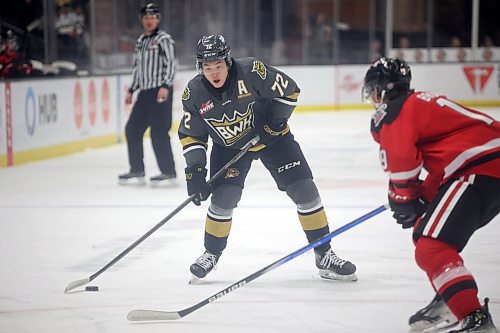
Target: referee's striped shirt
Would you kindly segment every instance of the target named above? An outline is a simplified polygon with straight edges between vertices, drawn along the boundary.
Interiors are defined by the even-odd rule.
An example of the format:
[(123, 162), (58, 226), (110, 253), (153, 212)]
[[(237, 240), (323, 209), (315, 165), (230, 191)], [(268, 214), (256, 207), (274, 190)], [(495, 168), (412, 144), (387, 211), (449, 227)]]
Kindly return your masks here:
[(174, 42), (170, 35), (164, 31), (156, 29), (151, 35), (142, 34), (136, 41), (132, 79), (132, 84), (128, 91), (132, 92), (138, 89), (145, 90), (160, 87), (172, 87), (176, 68), (176, 62), (174, 50)]

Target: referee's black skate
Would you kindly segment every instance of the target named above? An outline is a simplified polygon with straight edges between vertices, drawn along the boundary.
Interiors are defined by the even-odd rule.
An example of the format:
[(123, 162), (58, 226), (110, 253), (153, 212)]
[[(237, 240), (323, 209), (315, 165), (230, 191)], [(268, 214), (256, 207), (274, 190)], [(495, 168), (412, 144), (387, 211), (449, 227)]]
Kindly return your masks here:
[(146, 184), (145, 177), (145, 173), (143, 172), (130, 172), (119, 175), (119, 184), (122, 185), (144, 185)]
[(203, 278), (215, 268), (219, 258), (221, 254), (217, 255), (213, 254), (205, 250), (205, 253), (196, 259), (196, 262), (191, 265), (190, 268), (192, 275), (190, 282), (192, 284), (199, 282), (199, 279)]
[(412, 315), (409, 320), (410, 332), (445, 332), (458, 324), (458, 320), (456, 318), (451, 312), (445, 302), (441, 299), (440, 295), (436, 293), (435, 297), (433, 299), (429, 304)]
[(451, 333), (467, 332), (484, 333), (499, 333), (493, 322), (491, 316), (489, 312), (488, 306), (489, 298), (485, 298), (485, 303), (479, 310), (474, 311), (464, 318), (462, 320), (462, 329), (449, 331)]
[(340, 258), (334, 253), (332, 249), (330, 249), (325, 252), (321, 253), (316, 253), (316, 265), (319, 269), (319, 276), (325, 279), (347, 281), (357, 281), (358, 279), (355, 273), (356, 269), (355, 265), (348, 261)]

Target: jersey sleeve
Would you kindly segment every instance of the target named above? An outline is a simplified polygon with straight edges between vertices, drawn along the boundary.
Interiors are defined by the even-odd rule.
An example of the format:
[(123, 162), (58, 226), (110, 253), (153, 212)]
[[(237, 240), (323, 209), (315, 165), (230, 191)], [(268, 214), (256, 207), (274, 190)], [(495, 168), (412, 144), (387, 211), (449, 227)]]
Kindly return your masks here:
[(418, 129), (414, 125), (412, 117), (413, 112), (404, 112), (404, 109), (395, 121), (383, 127), (378, 138), (380, 145), (380, 149), (379, 153), (382, 166), (389, 176), (389, 185), (388, 194), (391, 200), (401, 203), (413, 200), (421, 196), (423, 191), (422, 181), (419, 180), (420, 175), (423, 168), (423, 157), (417, 146), (419, 136)]
[(138, 89), (139, 89), (139, 75), (138, 71), (139, 71), (138, 67), (139, 67), (138, 61), (139, 53), (140, 42), (141, 41), (137, 40), (135, 46), (134, 58), (133, 63), (134, 61), (132, 68), (132, 81), (128, 90), (130, 94), (131, 93), (132, 93)]
[(282, 122), (287, 120), (291, 115), (294, 109), (297, 105), (297, 101), (301, 90), (293, 79), (283, 72), (256, 59), (254, 58), (250, 75), (252, 77), (252, 81), (260, 98), (268, 99), (272, 102), (269, 116), (273, 122)]
[(188, 85), (184, 90), (182, 97), (183, 109), (184, 113), (179, 125), (178, 134), (183, 149), (183, 153), (188, 165), (205, 164), (201, 161), (206, 161), (206, 153), (208, 146), (208, 130), (205, 123), (198, 113), (194, 104), (190, 99), (190, 89)]
[(177, 61), (175, 57), (174, 41), (170, 37), (168, 34), (159, 40), (159, 44), (163, 54), (162, 59), (163, 63), (162, 76), (162, 87), (169, 87), (173, 85), (173, 82), (177, 65)]

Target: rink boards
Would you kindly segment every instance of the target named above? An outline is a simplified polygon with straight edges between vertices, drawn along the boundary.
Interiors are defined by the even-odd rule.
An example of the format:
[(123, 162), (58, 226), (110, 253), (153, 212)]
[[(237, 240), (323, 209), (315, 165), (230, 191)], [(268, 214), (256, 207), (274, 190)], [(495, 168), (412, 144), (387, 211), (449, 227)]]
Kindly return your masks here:
[[(79, 151), (86, 148), (113, 144), (122, 141), (124, 126), (131, 108), (123, 102), (130, 80), (130, 75), (115, 75), (78, 78), (60, 78), (8, 81), (0, 82), (0, 166), (9, 166)], [(301, 90), (297, 111), (333, 111), (365, 108), (370, 109), (369, 105), (361, 104), (361, 90), (368, 65), (345, 65), (343, 66), (289, 66), (280, 68), (296, 80)], [(474, 106), (500, 106), (500, 66), (495, 63), (482, 63), (480, 64), (418, 64), (412, 65), (413, 80), (411, 85), (419, 90), (427, 90), (444, 94), (467, 105)], [(180, 95), (185, 85), (197, 72), (185, 71), (177, 74), (174, 84), (174, 122), (181, 118), (182, 110)]]

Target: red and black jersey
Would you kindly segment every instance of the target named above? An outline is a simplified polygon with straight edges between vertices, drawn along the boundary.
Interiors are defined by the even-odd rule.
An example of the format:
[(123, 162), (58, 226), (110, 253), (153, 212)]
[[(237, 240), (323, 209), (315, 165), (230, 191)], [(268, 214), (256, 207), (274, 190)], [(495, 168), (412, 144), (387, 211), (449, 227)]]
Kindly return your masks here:
[[(422, 196), (429, 201), (433, 199), (439, 187), (449, 180), (472, 174), (480, 174), (500, 178), (500, 125), (498, 121), (485, 114), (458, 104), (444, 97), (426, 92), (415, 92), (409, 95), (401, 96), (379, 107), (371, 118), (371, 131), (374, 138), (380, 145), (379, 155), (382, 166), (389, 176), (389, 194), (392, 200), (403, 202)], [(423, 169), (428, 173), (423, 182), (418, 179)]]

